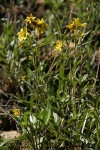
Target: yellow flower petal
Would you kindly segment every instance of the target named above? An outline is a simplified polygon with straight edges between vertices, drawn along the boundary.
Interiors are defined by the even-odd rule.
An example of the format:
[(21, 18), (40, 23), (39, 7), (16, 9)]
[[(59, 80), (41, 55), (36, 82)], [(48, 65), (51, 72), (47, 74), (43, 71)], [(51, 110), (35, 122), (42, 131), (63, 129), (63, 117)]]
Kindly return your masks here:
[(17, 33), (18, 39), (20, 42), (24, 41), (27, 37), (28, 33), (29, 34), (27, 30), (27, 29), (26, 25), (24, 28), (20, 30), (21, 31)]
[(44, 20), (43, 18), (41, 19), (37, 19), (37, 23), (36, 28), (39, 33), (43, 33), (45, 30), (47, 26), (47, 24)]
[(70, 31), (71, 32), (76, 31), (74, 30), (78, 30), (79, 27), (84, 27), (82, 28), (86, 27), (86, 23), (81, 23), (79, 18), (74, 18), (72, 23), (66, 26), (66, 29), (67, 27)]
[(62, 40), (61, 42), (60, 40), (56, 42), (55, 50), (57, 50), (61, 51), (62, 45)]
[(36, 17), (33, 17), (33, 15), (31, 13), (29, 17), (26, 17), (25, 22), (31, 24), (32, 24), (33, 21), (35, 21)]
[(12, 113), (16, 116), (20, 116), (20, 109), (14, 108), (13, 110), (12, 108)]

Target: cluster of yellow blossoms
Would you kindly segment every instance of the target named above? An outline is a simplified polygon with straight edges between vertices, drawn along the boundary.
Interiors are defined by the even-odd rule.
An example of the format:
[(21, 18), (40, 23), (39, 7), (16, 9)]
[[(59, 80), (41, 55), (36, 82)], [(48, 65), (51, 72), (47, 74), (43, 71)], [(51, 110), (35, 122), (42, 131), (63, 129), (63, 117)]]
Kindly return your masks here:
[(81, 23), (79, 18), (74, 18), (73, 22), (70, 24), (66, 26), (70, 31), (72, 33), (73, 33), (76, 38), (78, 38), (84, 36), (84, 33), (80, 31), (82, 30), (79, 28), (85, 28), (86, 27), (86, 23)]
[[(72, 23), (66, 26), (66, 28), (68, 28), (70, 30), (71, 34), (75, 36), (75, 38), (78, 38), (84, 36), (84, 32), (81, 31), (81, 28), (85, 28), (86, 27), (86, 23), (81, 23), (79, 18), (74, 18)], [(59, 39), (56, 43), (55, 50), (57, 50), (61, 51), (61, 49), (63, 45), (62, 41), (60, 40)]]
[(26, 26), (17, 33), (18, 39), (21, 44), (25, 39), (26, 39), (29, 34), (28, 27), (28, 25), (34, 30), (40, 34), (42, 34), (45, 30), (47, 26), (47, 24), (44, 20), (42, 17), (42, 19), (38, 19), (38, 18), (32, 16), (34, 15), (30, 14), (30, 16), (26, 17), (25, 22), (26, 22)]
[(39, 18), (33, 17), (33, 16), (31, 13), (29, 17), (26, 17), (25, 22), (30, 25), (33, 29), (35, 29), (40, 33), (42, 34), (45, 30), (47, 26), (47, 24), (42, 17), (42, 19), (37, 19)]
[[(32, 16), (34, 15), (30, 14), (30, 16), (27, 16), (25, 20), (26, 26), (17, 33), (18, 39), (19, 41), (19, 45), (25, 41), (27, 37), (30, 33), (30, 30), (28, 30), (28, 27), (31, 27), (32, 29), (33, 30), (37, 32), (35, 33), (42, 34), (43, 34), (47, 26), (47, 24), (44, 20), (42, 17), (42, 19), (38, 19), (38, 18)], [(84, 32), (81, 30), (84, 29), (86, 27), (86, 23), (81, 23), (79, 18), (74, 18), (72, 23), (66, 26), (66, 29), (67, 27), (70, 31), (71, 35), (72, 35), (76, 36), (74, 37), (78, 39), (79, 37), (83, 37), (84, 36)], [(59, 40), (56, 42), (55, 49), (56, 50), (57, 50), (61, 51), (62, 45), (63, 45), (61, 40)]]

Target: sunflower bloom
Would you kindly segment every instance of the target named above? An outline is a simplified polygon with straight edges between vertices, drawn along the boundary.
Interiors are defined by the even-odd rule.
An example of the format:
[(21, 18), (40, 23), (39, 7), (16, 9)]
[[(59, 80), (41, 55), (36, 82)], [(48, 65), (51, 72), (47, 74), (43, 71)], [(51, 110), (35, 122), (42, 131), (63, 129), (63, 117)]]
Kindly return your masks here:
[(25, 22), (31, 24), (35, 21), (36, 17), (33, 17), (33, 15), (31, 13), (29, 17), (26, 17)]
[(45, 30), (47, 26), (47, 24), (44, 20), (43, 18), (41, 19), (37, 19), (36, 26), (37, 31), (42, 34)]
[(62, 40), (61, 42), (60, 40), (56, 42), (55, 50), (57, 50), (61, 51), (62, 45)]
[(24, 28), (20, 30), (21, 31), (17, 33), (18, 38), (19, 42), (23, 42), (27, 37), (29, 33), (28, 34), (27, 27), (24, 27)]

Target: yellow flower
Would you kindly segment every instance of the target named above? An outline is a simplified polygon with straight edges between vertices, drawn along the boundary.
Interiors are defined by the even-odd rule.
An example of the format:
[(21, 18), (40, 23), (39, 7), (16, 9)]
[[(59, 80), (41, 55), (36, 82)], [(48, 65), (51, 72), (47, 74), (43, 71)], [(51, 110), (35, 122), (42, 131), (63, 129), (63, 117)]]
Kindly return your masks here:
[(55, 50), (57, 50), (61, 51), (62, 45), (62, 41), (58, 40), (56, 43)]
[(41, 19), (37, 19), (37, 25), (43, 25), (45, 22), (43, 18)]
[(86, 27), (86, 23), (81, 23), (79, 18), (75, 19), (77, 18), (74, 18), (74, 23), (76, 26), (77, 27)]
[(76, 27), (80, 26), (81, 24), (80, 20), (81, 19), (77, 18), (72, 19), (75, 20), (73, 22)]
[(26, 25), (24, 28), (20, 30), (21, 31), (17, 33), (18, 38), (19, 42), (20, 42), (24, 41), (27, 37), (28, 33), (29, 34), (27, 30), (27, 29)]
[(79, 18), (74, 18), (72, 23), (66, 26), (71, 32), (72, 32), (76, 30), (80, 27), (84, 27), (82, 28), (86, 27), (86, 23), (81, 23)]
[(42, 34), (45, 30), (47, 26), (47, 24), (44, 20), (43, 18), (41, 19), (37, 19), (36, 26), (37, 31)]
[(81, 27), (86, 27), (86, 23), (81, 23)]
[(31, 24), (35, 21), (36, 17), (33, 17), (33, 15), (31, 13), (29, 17), (26, 17), (25, 22)]
[(80, 36), (82, 37), (85, 36), (85, 33), (82, 32)]
[(30, 56), (29, 55), (28, 60), (33, 60), (33, 58), (34, 57)]
[(70, 23), (72, 24), (67, 25), (66, 28), (70, 29), (71, 32), (75, 27), (74, 23)]
[(12, 108), (12, 113), (16, 116), (20, 116), (20, 109), (14, 108), (13, 110)]
[(23, 82), (25, 80), (26, 76), (23, 76), (21, 78)]

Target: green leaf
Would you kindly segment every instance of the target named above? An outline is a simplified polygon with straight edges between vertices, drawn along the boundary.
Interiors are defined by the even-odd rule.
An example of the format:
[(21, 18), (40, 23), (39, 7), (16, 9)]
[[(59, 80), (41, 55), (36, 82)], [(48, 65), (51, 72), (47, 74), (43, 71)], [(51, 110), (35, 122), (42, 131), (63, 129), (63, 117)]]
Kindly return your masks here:
[(82, 81), (81, 82), (87, 81), (86, 80), (88, 76), (88, 74), (86, 74), (82, 77)]
[(27, 125), (28, 123), (28, 112), (24, 112), (23, 120), (25, 120), (21, 123), (24, 125)]
[(65, 77), (64, 76), (64, 74), (65, 64), (64, 62), (61, 66), (59, 76), (61, 78)]
[(40, 112), (39, 117), (40, 118), (42, 119), (45, 125), (47, 125), (49, 121), (51, 114), (51, 108), (49, 107), (45, 109), (44, 109)]

